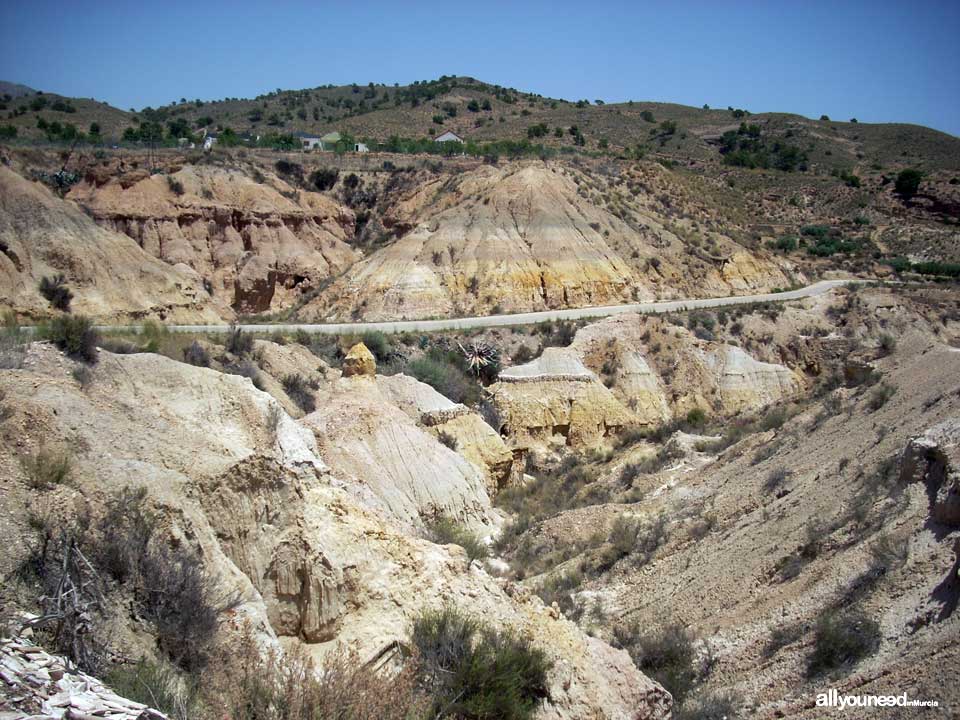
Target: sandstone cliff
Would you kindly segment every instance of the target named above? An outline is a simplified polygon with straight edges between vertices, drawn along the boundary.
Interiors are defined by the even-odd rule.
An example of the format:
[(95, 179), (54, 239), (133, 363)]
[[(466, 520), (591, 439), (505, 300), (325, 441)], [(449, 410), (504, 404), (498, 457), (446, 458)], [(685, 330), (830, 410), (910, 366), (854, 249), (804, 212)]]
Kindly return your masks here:
[(531, 442), (566, 445), (579, 449), (595, 445), (634, 421), (633, 413), (619, 402), (594, 373), (587, 369), (569, 349), (548, 347), (539, 358), (528, 363), (504, 369), (497, 383), (488, 388), (489, 401), (495, 410), (501, 434), (509, 437), (512, 444), (522, 446)]
[(72, 303), (74, 311), (94, 316), (104, 321), (127, 322), (149, 318), (174, 322), (217, 321), (218, 314), (209, 295), (204, 288), (201, 276), (183, 264), (167, 264), (150, 256), (125, 235), (99, 227), (72, 203), (61, 199), (44, 186), (27, 180), (6, 167), (0, 166), (0, 306), (34, 319), (49, 318), (55, 311), (37, 289), (41, 278), (62, 273), (75, 297)]
[(241, 169), (188, 164), (180, 169), (170, 168), (168, 173), (152, 175), (143, 170), (100, 172), (95, 168), (89, 171), (83, 181), (71, 190), (69, 197), (85, 207), (98, 224), (132, 237), (147, 253), (170, 264), (187, 266), (205, 280), (224, 311), (250, 314), (278, 311), (290, 307), (324, 280), (340, 273), (359, 257), (347, 243), (353, 232), (353, 213), (320, 193), (298, 190), (273, 173), (257, 181)]

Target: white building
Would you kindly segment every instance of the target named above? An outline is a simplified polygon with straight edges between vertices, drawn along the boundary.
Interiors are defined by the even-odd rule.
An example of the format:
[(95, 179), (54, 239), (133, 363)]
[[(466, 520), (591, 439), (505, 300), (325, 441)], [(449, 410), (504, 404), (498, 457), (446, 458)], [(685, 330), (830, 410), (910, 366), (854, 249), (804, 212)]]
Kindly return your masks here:
[(455, 133), (451, 131), (447, 131), (433, 139), (437, 142), (457, 142), (463, 144), (464, 140), (459, 136)]
[(363, 143), (356, 143), (354, 146), (354, 151), (360, 153), (365, 153), (370, 151), (367, 145)]

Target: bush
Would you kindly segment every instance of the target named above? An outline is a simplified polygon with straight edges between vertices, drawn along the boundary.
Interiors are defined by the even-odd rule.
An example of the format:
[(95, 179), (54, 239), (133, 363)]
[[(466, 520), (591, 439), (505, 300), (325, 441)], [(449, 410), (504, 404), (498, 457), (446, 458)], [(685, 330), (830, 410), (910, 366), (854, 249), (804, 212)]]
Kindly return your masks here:
[(66, 279), (62, 273), (52, 277), (43, 277), (40, 282), (39, 287), (39, 291), (48, 302), (55, 308), (64, 312), (69, 312), (73, 294), (70, 289), (66, 286)]
[(199, 367), (210, 367), (210, 357), (207, 351), (198, 341), (194, 340), (191, 344), (183, 349), (183, 356), (186, 363)]
[(454, 358), (447, 354), (434, 349), (428, 355), (413, 361), (406, 366), (405, 370), (414, 377), (432, 387), (446, 397), (455, 402), (471, 405), (476, 403), (479, 398), (479, 389), (475, 380), (461, 368)]
[(458, 442), (455, 436), (441, 429), (437, 435), (439, 442), (452, 451), (456, 451), (458, 448)]
[(124, 583), (138, 574), (141, 560), (145, 555), (156, 526), (155, 517), (145, 508), (147, 495), (146, 488), (126, 487), (106, 501), (103, 512), (96, 524), (99, 538), (91, 551), (91, 560), (115, 582)]
[(908, 168), (901, 171), (898, 175), (895, 181), (895, 191), (905, 199), (912, 198), (918, 191), (924, 176), (922, 171)]
[(262, 391), (266, 391), (266, 386), (264, 382), (263, 377), (258, 366), (251, 362), (246, 361), (236, 365), (228, 365), (224, 367), (224, 372), (230, 374), (248, 378), (256, 388)]
[(478, 536), (449, 518), (440, 518), (428, 527), (429, 538), (432, 542), (443, 545), (454, 544), (464, 548), (470, 561), (489, 557), (489, 548)]
[(363, 333), (362, 338), (362, 342), (371, 352), (375, 357), (378, 362), (384, 362), (388, 360), (392, 352), (392, 346), (385, 334), (379, 331), (368, 331)]
[(214, 601), (216, 584), (203, 571), (201, 560), (197, 554), (183, 546), (173, 549), (162, 545), (147, 551), (140, 561), (141, 583), (136, 592), (144, 615), (152, 624), (156, 632), (158, 644), (174, 664), (189, 672), (195, 672), (203, 668), (208, 660), (207, 651), (217, 629), (219, 612)]
[(807, 673), (809, 677), (814, 677), (828, 671), (851, 666), (863, 658), (874, 653), (879, 646), (880, 636), (880, 628), (876, 621), (866, 615), (862, 611), (854, 610), (841, 614), (833, 610), (826, 610), (818, 618), (815, 626), (814, 647), (808, 661)]
[(238, 357), (242, 357), (252, 352), (254, 341), (254, 337), (249, 333), (244, 332), (241, 328), (234, 324), (229, 329), (226, 340), (226, 349), (232, 354)]
[(892, 398), (896, 391), (896, 387), (884, 382), (878, 385), (871, 393), (868, 403), (868, 406), (871, 411), (876, 411), (883, 407), (890, 398)]
[(99, 341), (99, 335), (95, 329), (91, 320), (84, 316), (62, 315), (55, 318), (44, 331), (43, 335), (71, 358), (94, 364), (97, 360), (96, 348)]
[(879, 347), (882, 353), (886, 356), (891, 355), (896, 350), (897, 342), (895, 338), (888, 333), (885, 333), (880, 336)]
[(439, 611), (426, 611), (415, 620), (411, 640), (419, 651), (422, 664), (421, 678), (433, 697), (430, 717), (470, 720), (526, 720), (532, 717), (547, 694), (547, 674), (552, 666), (542, 651), (532, 647), (528, 641), (508, 631), (497, 631), (465, 617), (454, 609), (446, 608)]
[(70, 477), (72, 462), (71, 456), (66, 452), (42, 446), (33, 453), (21, 459), (21, 466), (28, 479), (29, 486), (40, 491), (65, 483)]
[(315, 396), (311, 390), (311, 385), (307, 379), (301, 374), (288, 374), (282, 378), (282, 383), (284, 390), (290, 399), (305, 413), (312, 413), (316, 408)]
[(644, 635), (640, 634), (636, 626), (614, 629), (614, 643), (628, 651), (638, 669), (657, 681), (673, 695), (675, 703), (682, 704), (696, 683), (700, 674), (696, 659), (693, 637), (687, 629), (678, 623), (670, 623)]
[(167, 176), (166, 180), (169, 188), (176, 196), (182, 196), (185, 192), (182, 182), (178, 180), (171, 176)]
[(638, 521), (634, 518), (620, 515), (614, 522), (609, 535), (608, 541), (617, 552), (619, 557), (627, 556), (634, 548), (636, 544), (640, 525)]
[(281, 654), (273, 652), (264, 653), (250, 627), (245, 625), (237, 650), (225, 658), (224, 685), (218, 688), (216, 699), (220, 715), (236, 720), (410, 720), (424, 717), (424, 702), (416, 689), (417, 663), (408, 659), (399, 673), (381, 672), (362, 662), (355, 654), (336, 650), (325, 655), (321, 665), (316, 666), (302, 649)]
[(705, 425), (707, 420), (705, 412), (700, 408), (694, 408), (689, 411), (686, 417), (686, 420), (689, 425), (695, 428), (699, 428)]
[(790, 476), (791, 472), (782, 467), (778, 467), (770, 471), (764, 483), (764, 491), (769, 494), (779, 489)]
[(192, 720), (199, 716), (198, 705), (198, 688), (194, 683), (186, 682), (179, 677), (175, 670), (166, 664), (150, 662), (142, 658), (137, 664), (117, 666), (110, 670), (104, 679), (113, 691), (125, 698), (144, 704), (161, 711), (173, 720)]

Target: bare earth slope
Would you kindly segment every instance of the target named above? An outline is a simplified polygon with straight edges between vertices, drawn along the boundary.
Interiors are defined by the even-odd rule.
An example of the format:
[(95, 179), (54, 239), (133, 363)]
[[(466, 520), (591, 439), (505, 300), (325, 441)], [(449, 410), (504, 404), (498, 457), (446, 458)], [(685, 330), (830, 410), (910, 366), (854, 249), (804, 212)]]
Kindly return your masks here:
[[(323, 318), (344, 319), (352, 312), (370, 320), (487, 313), (496, 308), (511, 312), (615, 303), (692, 293), (699, 295), (742, 293), (791, 284), (778, 263), (763, 253), (749, 252), (726, 237), (716, 236), (716, 258), (706, 251), (690, 252), (685, 242), (667, 227), (664, 218), (637, 204), (623, 220), (597, 204), (580, 187), (586, 178), (558, 164), (523, 162), (500, 167), (482, 166), (458, 176), (424, 182), (398, 198), (386, 215), (387, 225), (411, 227), (410, 231), (358, 263), (299, 314), (305, 319)], [(698, 254), (709, 259), (705, 265), (696, 264)]]

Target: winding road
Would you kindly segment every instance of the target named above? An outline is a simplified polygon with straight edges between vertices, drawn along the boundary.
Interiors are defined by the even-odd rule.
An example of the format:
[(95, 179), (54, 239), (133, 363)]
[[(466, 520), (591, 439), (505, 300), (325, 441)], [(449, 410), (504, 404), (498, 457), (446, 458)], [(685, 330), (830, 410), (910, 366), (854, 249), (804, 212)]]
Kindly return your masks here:
[[(627, 313), (655, 314), (756, 303), (792, 301), (821, 295), (835, 288), (853, 283), (865, 283), (870, 281), (853, 278), (821, 281), (801, 288), (777, 293), (711, 298), (687, 299), (541, 311), (521, 313), (445, 319), (313, 324), (284, 323), (270, 324), (239, 324), (242, 330), (255, 333), (279, 332), (288, 333), (299, 331), (320, 334), (357, 334), (369, 331), (379, 331), (388, 334), (406, 332), (429, 332), (526, 325), (552, 321), (600, 318)], [(206, 333), (228, 332), (231, 325), (168, 325), (168, 329), (173, 332)], [(100, 326), (104, 330), (134, 329), (129, 326)]]

